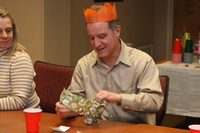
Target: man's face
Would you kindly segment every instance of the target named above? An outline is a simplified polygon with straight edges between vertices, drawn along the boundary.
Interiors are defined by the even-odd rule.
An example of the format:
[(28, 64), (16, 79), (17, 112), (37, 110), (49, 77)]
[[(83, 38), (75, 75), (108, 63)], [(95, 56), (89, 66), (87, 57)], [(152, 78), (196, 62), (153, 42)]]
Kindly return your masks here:
[(116, 55), (115, 50), (118, 48), (116, 47), (120, 47), (119, 38), (118, 38), (120, 34), (120, 26), (117, 27), (115, 31), (113, 31), (109, 28), (108, 23), (109, 22), (98, 22), (96, 23), (87, 23), (87, 27), (88, 35), (90, 42), (91, 45), (96, 52), (100, 58), (105, 59), (105, 58), (107, 59), (111, 58)]
[(8, 18), (4, 18), (0, 17), (0, 48), (6, 48), (12, 43), (13, 39), (13, 29), (11, 20)]

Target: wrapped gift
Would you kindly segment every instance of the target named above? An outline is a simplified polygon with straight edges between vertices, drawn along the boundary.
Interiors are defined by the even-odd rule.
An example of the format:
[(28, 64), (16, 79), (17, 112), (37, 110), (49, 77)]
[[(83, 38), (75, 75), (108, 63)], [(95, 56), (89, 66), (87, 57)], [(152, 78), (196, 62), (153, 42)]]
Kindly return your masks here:
[(84, 123), (87, 124), (94, 125), (99, 124), (98, 118), (99, 119), (100, 119), (103, 112), (104, 108), (106, 104), (106, 102), (100, 103), (95, 100), (95, 97), (93, 100), (89, 100), (81, 96), (76, 95), (69, 92), (68, 90), (64, 89), (61, 94), (60, 99), (60, 103), (64, 105), (67, 109), (70, 109), (74, 111), (80, 115), (83, 115), (84, 117)]

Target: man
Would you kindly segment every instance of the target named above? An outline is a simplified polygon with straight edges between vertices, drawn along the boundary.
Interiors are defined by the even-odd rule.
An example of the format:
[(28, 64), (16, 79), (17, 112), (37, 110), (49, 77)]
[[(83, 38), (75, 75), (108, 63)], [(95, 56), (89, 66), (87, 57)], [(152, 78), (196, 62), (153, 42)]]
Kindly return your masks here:
[[(118, 20), (115, 6), (108, 3), (104, 3), (106, 4), (98, 6), (95, 5), (84, 11), (88, 35), (90, 43), (94, 50), (80, 59), (77, 64), (73, 75), (71, 83), (68, 89), (71, 93), (83, 96), (89, 99), (93, 99), (96, 95), (96, 99), (99, 103), (102, 99), (106, 99), (107, 104), (101, 118), (105, 120), (117, 121), (131, 123), (135, 124), (140, 123), (155, 124), (155, 114), (159, 109), (163, 101), (163, 96), (159, 80), (159, 72), (152, 58), (147, 54), (139, 50), (127, 46), (120, 38), (121, 27)], [(60, 117), (64, 118), (75, 115), (73, 111), (66, 108), (57, 101), (56, 106), (57, 113)]]

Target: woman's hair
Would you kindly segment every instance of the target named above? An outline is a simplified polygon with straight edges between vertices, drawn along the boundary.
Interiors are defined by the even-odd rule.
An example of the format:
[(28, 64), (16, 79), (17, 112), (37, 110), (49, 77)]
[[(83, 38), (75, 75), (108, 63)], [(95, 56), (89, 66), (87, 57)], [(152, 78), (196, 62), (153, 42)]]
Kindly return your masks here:
[(0, 18), (9, 18), (12, 23), (13, 33), (13, 41), (11, 45), (8, 49), (7, 53), (5, 53), (5, 55), (10, 56), (11, 56), (17, 51), (25, 51), (27, 52), (26, 48), (22, 45), (17, 42), (18, 41), (18, 37), (17, 28), (15, 22), (13, 18), (9, 13), (6, 8), (0, 7)]

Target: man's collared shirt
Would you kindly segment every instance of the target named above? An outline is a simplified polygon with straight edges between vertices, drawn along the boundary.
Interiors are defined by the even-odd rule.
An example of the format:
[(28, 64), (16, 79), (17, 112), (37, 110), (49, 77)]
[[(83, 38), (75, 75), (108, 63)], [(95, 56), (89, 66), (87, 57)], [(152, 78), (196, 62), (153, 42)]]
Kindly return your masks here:
[(95, 51), (91, 52), (80, 59), (77, 64), (72, 78), (71, 84), (68, 89), (72, 93), (84, 96), (88, 99), (94, 99), (95, 95), (100, 90), (104, 90), (116, 93), (120, 93), (122, 97), (121, 105), (119, 106), (115, 103), (108, 103), (101, 117), (105, 120), (108, 120), (124, 122), (137, 124), (140, 123), (155, 124), (155, 114), (159, 109), (163, 101), (163, 96), (160, 84), (159, 77), (159, 73), (156, 65), (152, 58), (148, 54), (134, 48), (128, 47), (121, 39), (121, 51), (117, 60), (114, 66), (110, 68), (98, 57)]

